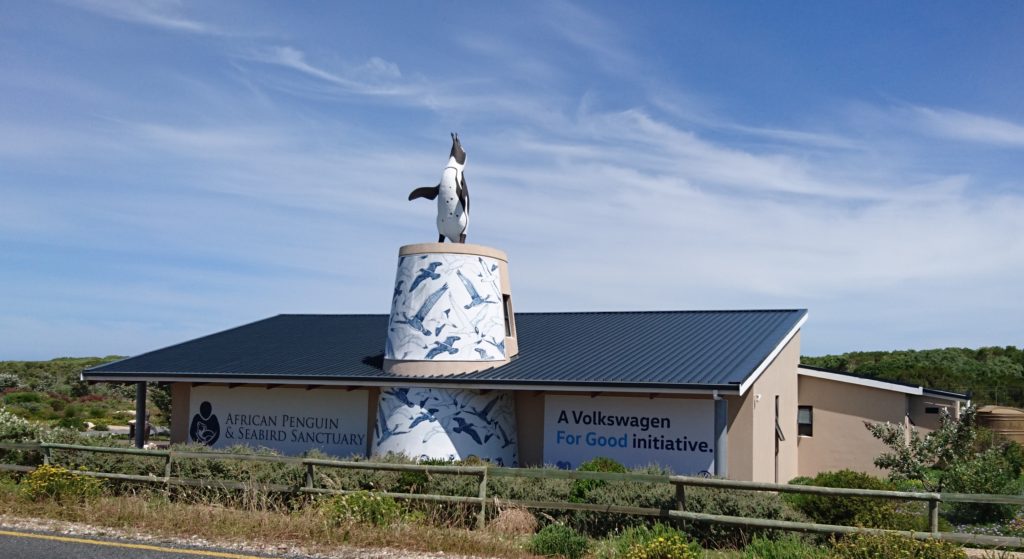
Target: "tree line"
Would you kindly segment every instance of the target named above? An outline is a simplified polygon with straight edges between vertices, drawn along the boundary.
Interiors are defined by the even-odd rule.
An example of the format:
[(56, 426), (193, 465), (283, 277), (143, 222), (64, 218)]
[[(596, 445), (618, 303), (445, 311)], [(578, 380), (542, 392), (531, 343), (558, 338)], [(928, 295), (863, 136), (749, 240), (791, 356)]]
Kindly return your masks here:
[(993, 404), (1024, 407), (1024, 351), (1014, 346), (1005, 347), (955, 348), (915, 350), (851, 352), (836, 355), (802, 356), (801, 362), (807, 365), (855, 374), (861, 376), (915, 384), (930, 388), (970, 394), (977, 405)]

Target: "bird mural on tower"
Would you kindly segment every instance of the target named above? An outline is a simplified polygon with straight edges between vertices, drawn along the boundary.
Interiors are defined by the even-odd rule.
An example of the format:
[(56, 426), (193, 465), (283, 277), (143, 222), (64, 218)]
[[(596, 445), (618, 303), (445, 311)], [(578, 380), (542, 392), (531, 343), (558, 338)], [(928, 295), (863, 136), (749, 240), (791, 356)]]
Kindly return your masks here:
[(409, 195), (409, 201), (419, 198), (437, 199), (437, 215), (436, 222), (439, 235), (438, 242), (443, 243), (446, 238), (455, 243), (465, 243), (469, 219), (469, 193), (464, 174), (466, 155), (457, 133), (451, 133), (452, 145), (447, 166), (444, 168), (441, 180), (436, 186), (416, 188)]

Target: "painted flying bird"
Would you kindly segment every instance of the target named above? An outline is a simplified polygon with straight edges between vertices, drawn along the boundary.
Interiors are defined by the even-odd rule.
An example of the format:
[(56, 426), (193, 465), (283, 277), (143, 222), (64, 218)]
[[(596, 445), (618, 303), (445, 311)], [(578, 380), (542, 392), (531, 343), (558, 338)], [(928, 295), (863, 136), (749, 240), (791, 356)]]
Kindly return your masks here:
[(384, 392), (385, 395), (393, 397), (401, 402), (408, 407), (414, 407), (415, 405), (408, 397), (409, 388), (396, 388)]
[(487, 304), (493, 304), (497, 302), (490, 300), (492, 295), (488, 294), (485, 298), (481, 298), (478, 292), (472, 282), (462, 274), (461, 270), (457, 270), (457, 275), (465, 287), (472, 300), (470, 304), (465, 305), (464, 308), (468, 310), (478, 305)]
[(446, 353), (454, 355), (454, 354), (459, 352), (459, 348), (454, 348), (453, 344), (462, 338), (458, 336), (449, 336), (442, 342), (434, 342), (435, 346), (426, 355), (426, 359), (433, 359), (439, 355)]
[(515, 441), (509, 437), (505, 431), (500, 423), (497, 426), (500, 432), (503, 442), (502, 447), (500, 448), (505, 448), (513, 444)]
[(396, 284), (393, 294), (393, 303), (396, 298), (401, 295), (402, 289), (402, 284), (403, 284), (405, 280), (399, 280)]
[(394, 322), (398, 324), (406, 324), (412, 328), (418, 330), (426, 336), (431, 336), (431, 331), (423, 326), (423, 322), (433, 307), (441, 297), (448, 289), (448, 285), (446, 282), (443, 286), (429, 296), (427, 298), (413, 317), (409, 317), (406, 313), (402, 313), (405, 320), (395, 320)]
[(419, 273), (412, 283), (409, 289), (410, 293), (416, 289), (422, 282), (428, 279), (435, 280), (440, 278), (440, 274), (435, 273), (436, 269), (443, 263), (434, 261), (436, 262), (430, 262), (426, 268), (420, 268)]
[(469, 210), (470, 204), (468, 188), (464, 175), (464, 168), (466, 161), (466, 154), (456, 133), (451, 133), (452, 145), (448, 162), (443, 172), (441, 180), (436, 186), (417, 188), (410, 193), (409, 200), (422, 197), (431, 200), (437, 199), (437, 214), (436, 223), (439, 234), (438, 242), (442, 243), (446, 238), (456, 243), (465, 243), (469, 219)]
[(416, 428), (416, 426), (425, 421), (430, 422), (436, 422), (437, 418), (433, 415), (439, 410), (432, 408), (431, 409), (425, 410), (420, 413), (420, 415), (413, 419), (408, 428), (410, 431)]
[(426, 443), (434, 436), (441, 433), (445, 433), (445, 430), (439, 426), (435, 426), (429, 431), (425, 434), (422, 440), (422, 443)]
[(474, 348), (474, 349), (479, 355), (481, 360), (491, 360), (491, 356), (484, 349), (480, 348)]
[(409, 433), (409, 431), (402, 431), (394, 430), (388, 426), (387, 421), (382, 408), (378, 407), (378, 421), (376, 430), (378, 434), (377, 444), (379, 445), (390, 437)]
[(452, 420), (458, 425), (451, 430), (456, 433), (464, 433), (470, 436), (477, 444), (482, 445), (483, 443), (474, 426), (461, 417), (453, 417)]
[(429, 347), (422, 343), (420, 333), (414, 333), (404, 328), (390, 327), (388, 335), (385, 342), (386, 346), (385, 350), (387, 356), (398, 356), (400, 351), (404, 353), (401, 359), (405, 359), (413, 349), (420, 349), (424, 350)]
[(476, 416), (488, 424), (489, 424), (495, 421), (490, 418), (490, 414), (496, 404), (501, 398), (500, 394), (489, 401), (481, 411), (472, 406), (470, 406), (469, 414)]
[(504, 355), (505, 349), (505, 343), (504, 338), (499, 344), (493, 336), (491, 340), (485, 340), (496, 348), (500, 351), (502, 355)]

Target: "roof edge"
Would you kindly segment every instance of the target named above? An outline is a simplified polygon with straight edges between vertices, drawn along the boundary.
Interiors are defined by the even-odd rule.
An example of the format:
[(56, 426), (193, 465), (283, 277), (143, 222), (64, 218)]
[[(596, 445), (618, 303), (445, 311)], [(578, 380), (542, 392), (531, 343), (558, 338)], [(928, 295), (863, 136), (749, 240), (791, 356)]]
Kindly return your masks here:
[(806, 309), (801, 309), (803, 312), (801, 317), (798, 321), (776, 346), (762, 361), (758, 366), (740, 385), (739, 395), (744, 395), (756, 381), (767, 369), (774, 360), (795, 336), (806, 322), (808, 317), (808, 313)]
[(597, 393), (639, 393), (655, 391), (659, 393), (686, 394), (707, 394), (722, 393), (726, 395), (738, 393), (739, 387), (735, 384), (627, 384), (547, 382), (542, 381), (478, 382), (448, 378), (406, 377), (392, 379), (378, 378), (322, 378), (303, 376), (276, 376), (267, 378), (178, 373), (121, 373), (113, 375), (90, 375), (82, 380), (101, 382), (176, 382), (268, 385), (331, 386), (438, 386), (487, 390), (537, 390)]

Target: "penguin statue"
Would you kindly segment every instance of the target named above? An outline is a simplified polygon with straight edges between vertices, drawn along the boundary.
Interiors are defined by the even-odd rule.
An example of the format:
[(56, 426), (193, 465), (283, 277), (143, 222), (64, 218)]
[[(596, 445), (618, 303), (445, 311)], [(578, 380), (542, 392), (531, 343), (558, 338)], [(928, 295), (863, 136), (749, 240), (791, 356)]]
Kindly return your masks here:
[(465, 243), (469, 217), (469, 194), (463, 171), (466, 159), (466, 154), (462, 147), (457, 133), (451, 133), (452, 145), (447, 166), (444, 169), (441, 180), (437, 186), (417, 188), (410, 193), (409, 200), (418, 198), (437, 199), (437, 217), (436, 221), (439, 234), (438, 242), (443, 243), (446, 237), (452, 242)]

